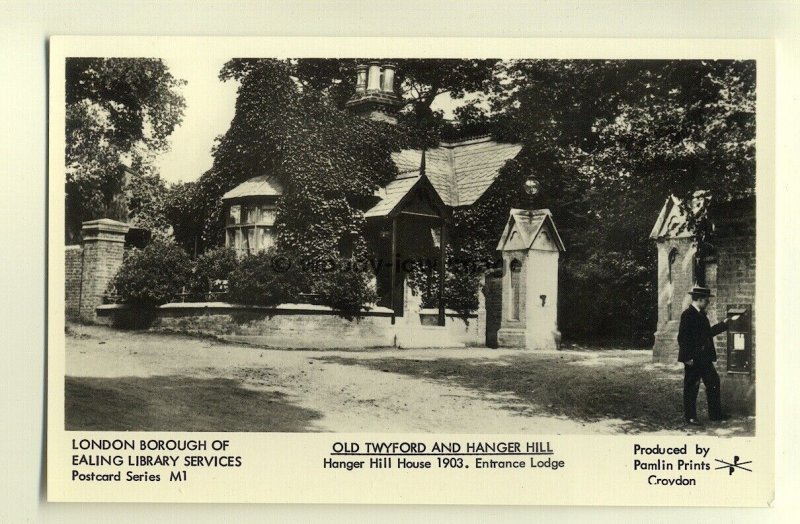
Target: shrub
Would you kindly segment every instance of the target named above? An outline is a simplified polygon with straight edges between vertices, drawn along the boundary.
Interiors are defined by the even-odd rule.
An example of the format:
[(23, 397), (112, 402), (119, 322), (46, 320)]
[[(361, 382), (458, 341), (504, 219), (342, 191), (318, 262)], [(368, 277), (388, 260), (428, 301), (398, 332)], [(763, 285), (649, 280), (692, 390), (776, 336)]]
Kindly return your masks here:
[(348, 268), (347, 260), (341, 260), (337, 266), (337, 270), (321, 275), (320, 279), (315, 279), (315, 292), (320, 296), (322, 304), (328, 306), (337, 311), (339, 315), (349, 320), (359, 317), (361, 313), (369, 308), (369, 304), (374, 304), (378, 297), (372, 282), (371, 273), (367, 271), (360, 271), (354, 267)]
[(188, 283), (191, 272), (191, 262), (189, 256), (175, 243), (157, 240), (141, 250), (134, 250), (129, 253), (111, 283), (112, 287), (125, 303), (148, 308), (152, 308), (171, 301), (176, 294)]
[[(466, 320), (469, 314), (473, 313), (479, 307), (478, 293), (480, 289), (482, 274), (477, 267), (475, 269), (459, 266), (451, 262), (449, 269), (457, 271), (454, 273), (450, 272), (446, 274), (444, 290), (444, 302), (446, 307), (455, 311)], [(408, 276), (410, 286), (422, 294), (422, 306), (428, 308), (438, 308), (438, 293), (439, 273), (437, 267), (427, 268), (423, 265), (414, 267)]]
[(231, 273), (235, 270), (238, 265), (238, 261), (235, 251), (230, 248), (221, 247), (207, 252), (202, 255), (195, 260), (194, 269), (189, 285), (189, 292), (196, 298), (200, 300), (207, 300), (209, 292), (216, 291), (220, 291), (219, 286), (215, 284), (220, 281), (227, 281)]
[(304, 275), (290, 269), (286, 270), (280, 262), (282, 258), (277, 256), (274, 250), (267, 251), (248, 255), (240, 260), (228, 277), (228, 302), (250, 305), (272, 306), (285, 302), (292, 302), (306, 287)]

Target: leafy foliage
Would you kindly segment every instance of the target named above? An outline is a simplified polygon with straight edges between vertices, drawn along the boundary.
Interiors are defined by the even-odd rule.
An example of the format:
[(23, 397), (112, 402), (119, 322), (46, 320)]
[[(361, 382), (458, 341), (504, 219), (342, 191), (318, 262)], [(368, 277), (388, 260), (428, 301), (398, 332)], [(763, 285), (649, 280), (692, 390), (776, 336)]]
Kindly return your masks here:
[(171, 226), (165, 211), (169, 201), (169, 191), (163, 179), (157, 174), (141, 173), (131, 177), (126, 188), (128, 195), (128, 206), (131, 213), (127, 222), (139, 228), (148, 230), (152, 235), (164, 239), (168, 239)]
[[(405, 141), (403, 133), (391, 126), (366, 120), (337, 109), (328, 98), (313, 90), (301, 89), (293, 78), (290, 64), (273, 60), (232, 60), (222, 69), (221, 79), (237, 79), (240, 83), (235, 115), (228, 132), (221, 137), (214, 151), (214, 166), (189, 190), (183, 211), (176, 209), (176, 214), (199, 217), (202, 228), (201, 237), (203, 246), (220, 245), (223, 240), (222, 194), (249, 178), (267, 173), (277, 178), (285, 189), (276, 214), (277, 251), (290, 259), (308, 263), (313, 278), (306, 279), (302, 292), (321, 295), (336, 307), (342, 302), (331, 293), (336, 287), (326, 281), (334, 278), (329, 273), (318, 271), (314, 273), (312, 261), (324, 259), (339, 252), (340, 245), (350, 245), (348, 257), (363, 259), (368, 255), (364, 235), (363, 202), (371, 200), (376, 189), (391, 180), (397, 172), (389, 154)], [(353, 278), (346, 283), (352, 285), (365, 279)]]
[[(67, 58), (66, 63), (66, 147), (65, 151), (67, 220), (65, 233), (68, 242), (76, 240), (83, 221), (95, 218), (124, 218), (115, 215), (114, 200), (122, 191), (122, 182), (125, 170), (122, 164), (128, 164), (135, 173), (151, 176), (154, 156), (167, 150), (169, 146), (167, 139), (182, 119), (185, 102), (179, 91), (184, 82), (173, 77), (163, 60), (146, 58)], [(144, 216), (154, 209), (147, 209), (146, 198), (142, 193), (130, 204), (135, 212), (139, 203), (146, 203), (140, 214)], [(154, 188), (152, 178), (142, 183)]]
[(187, 254), (175, 243), (156, 240), (143, 249), (129, 252), (118, 272), (112, 280), (110, 286), (126, 303), (141, 307), (150, 308), (172, 301), (175, 295), (179, 293), (189, 281), (191, 270), (191, 261)]
[(279, 271), (273, 262), (276, 255), (274, 249), (246, 256), (240, 260), (234, 270), (230, 272), (228, 279), (228, 302), (249, 305), (272, 306), (285, 302), (293, 302), (304, 285), (303, 273)]
[[(326, 278), (320, 279), (315, 288), (320, 295), (322, 302), (338, 312), (342, 316), (350, 320), (359, 317), (366, 305), (373, 304), (377, 301), (378, 297), (369, 274), (365, 271), (360, 271), (355, 268), (351, 270), (339, 270), (331, 272)], [(340, 260), (336, 267), (342, 268), (346, 261)]]
[(171, 185), (167, 190), (163, 210), (165, 218), (170, 224), (175, 241), (190, 253), (197, 254), (203, 252), (206, 247), (212, 249), (217, 246), (221, 245), (221, 239), (214, 243), (204, 244), (203, 230), (208, 217), (219, 204), (209, 195), (205, 195), (210, 200), (204, 200), (204, 196), (200, 186), (204, 179), (202, 176), (199, 182), (182, 182)]
[[(655, 258), (647, 235), (666, 196), (673, 193), (688, 203), (696, 190), (711, 190), (712, 203), (753, 195), (755, 179), (755, 62), (745, 61), (591, 61), (521, 60), (502, 64), (502, 75), (507, 79), (491, 96), (488, 111), (476, 105), (461, 110), (466, 125), (488, 128), (498, 137), (523, 143), (523, 152), (504, 171), (518, 171), (519, 182), (530, 181), (539, 191), (525, 199), (527, 207), (551, 209), (567, 250), (562, 259), (560, 282), (560, 322), (566, 335), (587, 337), (600, 335), (634, 337), (654, 329), (656, 316)], [(480, 201), (475, 209), (466, 210), (465, 231), (478, 231), (466, 243), (479, 242), (467, 251), (492, 249), (500, 230), (493, 222), (509, 200), (494, 208)], [(692, 223), (699, 245), (703, 245), (710, 232), (707, 221)], [(484, 198), (497, 199), (494, 186)], [(499, 192), (510, 196), (510, 186)]]
[(195, 298), (202, 301), (206, 300), (210, 291), (223, 291), (216, 283), (220, 281), (226, 281), (237, 267), (238, 263), (236, 253), (233, 249), (222, 247), (204, 252), (194, 260), (192, 276), (189, 283), (188, 290)]

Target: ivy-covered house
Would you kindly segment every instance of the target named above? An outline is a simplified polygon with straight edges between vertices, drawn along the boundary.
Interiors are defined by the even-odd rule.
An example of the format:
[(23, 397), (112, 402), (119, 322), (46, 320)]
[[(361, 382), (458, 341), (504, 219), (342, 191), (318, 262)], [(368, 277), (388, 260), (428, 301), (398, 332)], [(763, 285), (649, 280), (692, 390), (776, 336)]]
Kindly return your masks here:
[[(494, 141), (490, 136), (484, 136), (446, 143), (424, 150), (407, 149), (391, 154), (398, 171), (396, 178), (378, 189), (371, 200), (363, 204), (364, 216), (367, 222), (368, 240), (373, 257), (378, 263), (374, 265), (379, 304), (391, 308), (396, 315), (403, 315), (407, 267), (401, 263), (407, 260), (430, 260), (435, 253), (437, 270), (444, 275), (444, 260), (448, 222), (454, 210), (475, 205), (494, 183), (506, 162), (516, 157), (522, 149), (521, 145)], [(223, 199), (226, 221), (225, 245), (234, 249), (241, 255), (269, 249), (275, 242), (274, 226), (277, 206), (283, 192), (281, 184), (267, 173), (250, 179), (224, 194)], [(390, 63), (372, 62), (358, 67), (355, 93), (346, 105), (348, 110), (373, 120), (394, 123), (401, 103), (394, 89), (395, 67)], [(445, 322), (442, 295), (444, 278), (439, 278), (439, 324)]]

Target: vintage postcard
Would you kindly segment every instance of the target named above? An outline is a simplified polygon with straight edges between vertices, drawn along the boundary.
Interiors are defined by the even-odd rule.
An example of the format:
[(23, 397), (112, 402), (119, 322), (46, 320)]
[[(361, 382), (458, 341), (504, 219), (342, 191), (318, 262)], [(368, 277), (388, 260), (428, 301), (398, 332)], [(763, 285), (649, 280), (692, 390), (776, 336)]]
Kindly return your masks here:
[(774, 498), (774, 70), (770, 41), (92, 37), (52, 37), (50, 47), (49, 269), (47, 495), (51, 501), (767, 506)]

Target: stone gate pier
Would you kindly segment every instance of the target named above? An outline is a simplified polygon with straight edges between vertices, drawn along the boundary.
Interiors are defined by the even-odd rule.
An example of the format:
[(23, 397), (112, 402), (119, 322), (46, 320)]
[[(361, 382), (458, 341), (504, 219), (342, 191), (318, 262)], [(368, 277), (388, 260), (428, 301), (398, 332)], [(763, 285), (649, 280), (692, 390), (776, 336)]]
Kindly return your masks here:
[(560, 253), (566, 249), (557, 231), (550, 212), (546, 209), (534, 210), (512, 209), (507, 223), (497, 248), (502, 254), (504, 269), (502, 279), (502, 302), (500, 328), (497, 334), (497, 342), (500, 347), (516, 347), (534, 350), (557, 350), (560, 345), (560, 335), (557, 316), (558, 306), (558, 264)]

